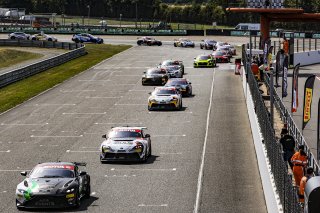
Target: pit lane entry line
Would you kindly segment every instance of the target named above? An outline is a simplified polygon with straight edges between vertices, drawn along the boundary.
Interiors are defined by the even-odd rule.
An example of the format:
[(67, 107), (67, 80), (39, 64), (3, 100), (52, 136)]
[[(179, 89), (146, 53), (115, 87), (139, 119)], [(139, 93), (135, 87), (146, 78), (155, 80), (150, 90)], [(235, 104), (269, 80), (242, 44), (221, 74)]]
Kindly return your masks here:
[(205, 157), (206, 149), (208, 134), (209, 124), (211, 112), (212, 102), (214, 86), (215, 68), (213, 70), (212, 85), (211, 87), (210, 100), (207, 115), (206, 128), (205, 137), (203, 145), (201, 160), (201, 162), (199, 170), (198, 180), (197, 189), (196, 200), (193, 213), (198, 213), (200, 204), (200, 200), (201, 190), (203, 179), (203, 173)]

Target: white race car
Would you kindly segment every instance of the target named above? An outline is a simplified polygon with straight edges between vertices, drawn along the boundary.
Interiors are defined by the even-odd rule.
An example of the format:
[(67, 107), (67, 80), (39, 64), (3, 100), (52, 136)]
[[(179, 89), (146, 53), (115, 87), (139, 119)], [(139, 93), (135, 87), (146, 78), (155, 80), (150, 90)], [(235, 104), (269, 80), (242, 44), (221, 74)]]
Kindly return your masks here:
[(152, 153), (151, 146), (151, 138), (149, 134), (144, 134), (145, 127), (114, 127), (107, 135), (103, 135), (102, 138), (105, 138), (100, 147), (101, 152), (100, 157), (100, 162), (117, 161), (137, 161), (146, 162), (149, 157), (150, 157)]
[(52, 41), (56, 42), (58, 41), (57, 38), (56, 38), (53, 36), (41, 33), (36, 33), (38, 34), (35, 34), (31, 36), (31, 40), (37, 40)]
[(156, 87), (154, 91), (152, 92), (150, 97), (148, 99), (148, 110), (162, 109), (166, 109), (181, 110), (182, 108), (182, 96), (180, 90), (175, 87)]

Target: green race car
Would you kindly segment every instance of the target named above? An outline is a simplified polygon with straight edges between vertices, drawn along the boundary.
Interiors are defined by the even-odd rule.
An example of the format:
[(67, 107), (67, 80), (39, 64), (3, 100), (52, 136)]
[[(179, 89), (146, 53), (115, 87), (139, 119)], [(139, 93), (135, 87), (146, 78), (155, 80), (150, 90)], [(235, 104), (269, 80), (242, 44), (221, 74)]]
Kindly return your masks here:
[(201, 67), (215, 67), (216, 65), (216, 59), (210, 55), (202, 54), (204, 55), (199, 55), (195, 58), (194, 59), (194, 68)]

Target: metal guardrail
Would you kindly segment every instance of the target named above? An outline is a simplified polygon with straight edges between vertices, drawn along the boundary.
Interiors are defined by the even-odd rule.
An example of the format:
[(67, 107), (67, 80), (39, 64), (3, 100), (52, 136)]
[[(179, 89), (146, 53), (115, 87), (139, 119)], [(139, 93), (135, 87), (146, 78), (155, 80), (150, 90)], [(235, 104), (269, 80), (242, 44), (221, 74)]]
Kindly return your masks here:
[(270, 119), (270, 115), (266, 107), (262, 96), (259, 90), (258, 82), (253, 74), (247, 57), (245, 45), (243, 45), (242, 53), (243, 57), (242, 60), (246, 71), (247, 79), (253, 100), (255, 111), (258, 118), (259, 123), (262, 135), (264, 139), (263, 143), (264, 143), (266, 148), (269, 161), (271, 165), (271, 171), (274, 177), (275, 183), (280, 199), (281, 204), (283, 205), (283, 209), (284, 213), (301, 213), (302, 209), (299, 205), (298, 200), (297, 192), (295, 188), (292, 183), (292, 176), (288, 174), (287, 164), (284, 160), (283, 157), (281, 144), (276, 141), (275, 132), (271, 124)]
[(0, 46), (10, 46), (29, 47), (52, 48), (68, 49), (72, 51), (70, 51), (48, 59), (22, 67), (0, 75), (0, 88), (23, 79), (41, 72), (53, 67), (60, 65), (66, 62), (86, 54), (85, 46), (80, 44), (61, 42), (36, 41), (24, 40), (12, 40), (0, 39)]
[[(296, 146), (297, 150), (299, 145), (303, 145), (306, 147), (306, 151), (308, 158), (308, 166), (310, 166), (314, 168), (314, 172), (317, 176), (318, 175), (320, 174), (319, 166), (316, 160), (316, 159), (312, 153), (310, 148), (308, 147), (304, 138), (302, 134), (298, 128), (291, 115), (287, 109), (284, 105), (278, 93), (274, 87), (272, 87), (274, 96), (274, 102), (275, 106), (278, 110), (280, 113), (281, 118), (284, 123), (287, 123), (288, 129), (290, 134), (295, 138), (296, 144)], [(265, 82), (269, 89), (270, 87), (270, 79), (268, 75), (265, 75)]]

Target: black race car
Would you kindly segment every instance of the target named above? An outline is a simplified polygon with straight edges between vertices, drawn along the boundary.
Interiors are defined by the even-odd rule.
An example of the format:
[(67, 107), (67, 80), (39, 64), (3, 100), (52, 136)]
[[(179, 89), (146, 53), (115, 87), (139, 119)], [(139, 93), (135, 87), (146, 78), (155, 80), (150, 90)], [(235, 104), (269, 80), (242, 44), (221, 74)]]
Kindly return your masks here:
[(148, 72), (144, 72), (144, 74), (142, 77), (142, 85), (165, 85), (169, 78), (169, 75), (166, 69), (160, 68), (151, 68), (146, 71)]
[(50, 162), (48, 163), (41, 163), (34, 167), (28, 175), (27, 172), (21, 172), (21, 175), (27, 176), (22, 182), (17, 185), (16, 192), (16, 206), (18, 209), (29, 208), (54, 208), (75, 207), (79, 207), (81, 203), (81, 198), (85, 197), (89, 198), (91, 193), (90, 180), (90, 176), (84, 171), (80, 171), (78, 166), (85, 166), (87, 163)]
[(181, 93), (184, 96), (188, 96), (188, 97), (192, 96), (192, 86), (191, 82), (184, 78), (172, 78), (168, 80), (168, 81), (165, 85), (165, 87), (174, 87), (178, 89)]
[(149, 37), (140, 37), (142, 38), (138, 38), (137, 43), (137, 45), (145, 45), (150, 46), (154, 45), (161, 46), (162, 44), (162, 42), (153, 38)]
[(205, 39), (207, 40), (202, 40), (202, 42), (200, 44), (200, 48), (203, 49), (207, 49), (214, 50), (218, 47), (216, 47), (217, 42), (213, 40), (211, 40)]

